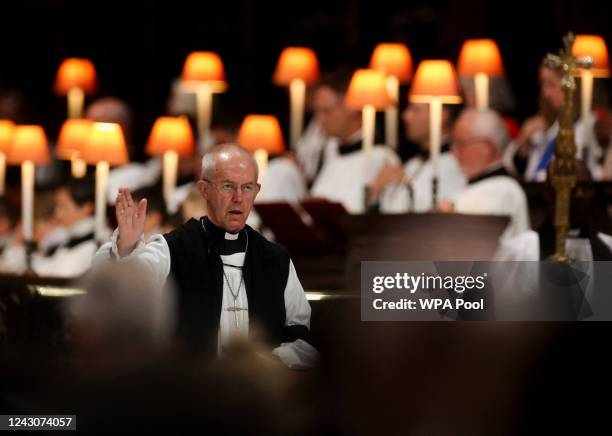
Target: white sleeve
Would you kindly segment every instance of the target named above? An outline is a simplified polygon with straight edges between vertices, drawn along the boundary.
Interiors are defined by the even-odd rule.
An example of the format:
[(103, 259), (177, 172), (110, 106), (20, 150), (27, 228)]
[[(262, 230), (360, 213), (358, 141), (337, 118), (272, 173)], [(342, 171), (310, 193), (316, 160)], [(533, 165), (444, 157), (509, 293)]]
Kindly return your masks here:
[(16, 245), (11, 245), (5, 248), (3, 255), (0, 258), (0, 272), (15, 274), (22, 274), (26, 271), (27, 267), (26, 253), (25, 246), (21, 244)]
[(114, 260), (118, 261), (136, 259), (155, 277), (155, 281), (163, 286), (170, 271), (171, 261), (169, 248), (165, 238), (160, 234), (153, 235), (145, 242), (142, 235), (133, 251), (127, 256), (121, 258), (117, 247), (118, 229), (113, 232), (111, 240), (100, 247), (94, 256), (92, 263), (94, 267), (102, 263), (106, 263)]
[[(310, 321), (311, 309), (301, 284), (298, 278), (292, 261), (290, 260), (288, 281), (284, 293), (286, 316), (286, 326), (302, 325), (310, 329)], [(301, 339), (295, 341), (284, 343), (274, 349), (272, 353), (278, 357), (287, 367), (296, 369), (303, 368), (309, 368), (315, 366), (319, 357), (318, 352), (312, 345)]]
[(381, 212), (387, 214), (397, 214), (406, 213), (410, 210), (411, 203), (409, 187), (402, 183), (398, 183), (386, 187), (380, 195), (379, 203)]

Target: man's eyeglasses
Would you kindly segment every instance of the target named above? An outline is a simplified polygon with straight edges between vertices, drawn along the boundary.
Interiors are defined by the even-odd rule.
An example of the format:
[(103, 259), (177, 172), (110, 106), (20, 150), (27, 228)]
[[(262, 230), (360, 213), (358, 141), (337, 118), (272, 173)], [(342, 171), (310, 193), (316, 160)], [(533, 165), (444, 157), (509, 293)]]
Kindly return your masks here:
[(228, 195), (232, 195), (237, 192), (238, 189), (240, 189), (243, 195), (253, 195), (259, 191), (260, 185), (256, 183), (249, 183), (243, 184), (239, 186), (234, 183), (226, 181), (222, 182), (215, 182), (211, 180), (207, 179), (202, 179), (205, 181), (213, 185), (221, 192)]

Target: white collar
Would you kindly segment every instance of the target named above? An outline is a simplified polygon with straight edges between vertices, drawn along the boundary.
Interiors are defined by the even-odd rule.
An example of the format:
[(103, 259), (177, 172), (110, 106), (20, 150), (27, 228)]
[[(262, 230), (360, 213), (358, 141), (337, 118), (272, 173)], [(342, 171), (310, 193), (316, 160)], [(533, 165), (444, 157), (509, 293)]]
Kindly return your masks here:
[(69, 228), (67, 229), (70, 236), (77, 236), (75, 237), (83, 236), (94, 231), (94, 227), (95, 219), (94, 217), (87, 217), (79, 221)]
[(239, 232), (234, 234), (227, 232), (225, 232), (225, 234), (224, 239), (229, 240), (237, 240), (239, 236)]

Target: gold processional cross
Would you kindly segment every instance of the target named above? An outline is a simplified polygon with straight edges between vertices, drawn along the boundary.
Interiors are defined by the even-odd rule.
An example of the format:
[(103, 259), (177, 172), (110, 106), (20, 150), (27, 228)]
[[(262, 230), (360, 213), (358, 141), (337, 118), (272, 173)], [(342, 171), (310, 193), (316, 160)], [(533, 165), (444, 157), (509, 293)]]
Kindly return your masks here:
[(566, 255), (565, 244), (569, 227), (569, 217), (571, 194), (576, 182), (577, 175), (576, 146), (574, 138), (574, 107), (573, 98), (576, 87), (575, 78), (575, 68), (590, 68), (593, 64), (592, 57), (577, 58), (573, 56), (572, 51), (574, 36), (571, 31), (563, 38), (564, 48), (559, 51), (559, 55), (547, 54), (543, 62), (547, 66), (561, 71), (563, 75), (561, 85), (564, 95), (564, 101), (559, 118), (559, 131), (555, 147), (554, 159), (549, 168), (549, 179), (556, 192), (555, 205), (555, 216), (556, 242), (555, 253), (552, 257), (553, 260), (567, 262), (571, 259)]

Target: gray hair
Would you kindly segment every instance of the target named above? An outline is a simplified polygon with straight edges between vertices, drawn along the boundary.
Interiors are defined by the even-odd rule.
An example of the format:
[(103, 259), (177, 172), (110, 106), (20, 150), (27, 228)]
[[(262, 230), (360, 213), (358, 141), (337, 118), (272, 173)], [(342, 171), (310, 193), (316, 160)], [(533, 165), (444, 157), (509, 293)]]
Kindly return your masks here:
[(487, 139), (493, 142), (501, 153), (503, 153), (509, 141), (509, 137), (507, 129), (500, 115), (496, 112), (490, 109), (480, 110), (471, 108), (465, 110), (461, 113), (460, 118), (468, 118), (474, 134), (477, 137), (483, 139)]
[(259, 172), (258, 166), (253, 154), (245, 148), (238, 144), (232, 143), (228, 143), (224, 144), (220, 144), (212, 147), (203, 155), (201, 166), (201, 175), (202, 179), (211, 179), (215, 176), (217, 162), (222, 155), (225, 160), (234, 156), (242, 156), (250, 160), (255, 169), (255, 178), (257, 181)]

